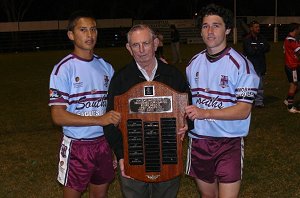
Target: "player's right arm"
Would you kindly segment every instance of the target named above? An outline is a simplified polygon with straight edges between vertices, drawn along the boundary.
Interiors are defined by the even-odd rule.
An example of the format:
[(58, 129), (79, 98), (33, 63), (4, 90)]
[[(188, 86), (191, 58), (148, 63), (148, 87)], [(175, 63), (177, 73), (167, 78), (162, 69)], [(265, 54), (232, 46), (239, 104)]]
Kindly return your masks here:
[(252, 42), (249, 38), (245, 38), (243, 41), (243, 51), (246, 57), (247, 56), (254, 56), (256, 53), (257, 49), (257, 45), (252, 43)]
[(51, 114), (53, 122), (57, 125), (62, 126), (105, 126), (111, 124), (118, 125), (120, 121), (121, 115), (117, 112), (112, 110), (100, 116), (82, 116), (71, 113), (66, 110), (66, 106), (64, 105), (52, 105), (51, 108)]
[(130, 176), (126, 175), (125, 170), (124, 159), (123, 158), (119, 160), (119, 164), (121, 175), (126, 178), (132, 178)]
[(241, 120), (246, 119), (249, 115), (251, 111), (252, 107), (252, 104), (244, 102), (237, 102), (237, 104), (232, 106), (221, 109), (203, 109), (198, 107), (194, 105), (187, 106), (185, 109), (187, 116), (193, 121), (196, 119), (202, 120), (205, 119), (226, 120)]

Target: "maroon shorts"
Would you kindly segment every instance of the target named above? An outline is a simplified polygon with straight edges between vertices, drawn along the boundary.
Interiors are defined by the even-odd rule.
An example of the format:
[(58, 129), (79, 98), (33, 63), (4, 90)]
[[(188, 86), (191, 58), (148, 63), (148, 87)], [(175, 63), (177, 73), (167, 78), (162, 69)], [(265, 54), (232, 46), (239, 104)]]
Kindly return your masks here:
[(58, 167), (58, 181), (65, 186), (69, 187), (82, 193), (87, 187), (89, 183), (97, 185), (103, 184), (111, 182), (114, 178), (114, 172), (112, 160), (112, 153), (110, 148), (104, 136), (95, 139), (89, 140), (75, 140), (71, 138), (64, 136), (62, 142), (60, 152), (60, 159)]
[(213, 183), (216, 181), (222, 183), (232, 183), (241, 180), (242, 176), (242, 172), (244, 151), (244, 147), (243, 138), (223, 138), (205, 137), (207, 138), (198, 139), (190, 138), (187, 159), (186, 174), (199, 179), (205, 182), (209, 183)]
[(300, 67), (298, 67), (294, 69), (292, 69), (287, 66), (285, 66), (285, 72), (289, 83), (295, 82), (299, 82), (300, 80)]

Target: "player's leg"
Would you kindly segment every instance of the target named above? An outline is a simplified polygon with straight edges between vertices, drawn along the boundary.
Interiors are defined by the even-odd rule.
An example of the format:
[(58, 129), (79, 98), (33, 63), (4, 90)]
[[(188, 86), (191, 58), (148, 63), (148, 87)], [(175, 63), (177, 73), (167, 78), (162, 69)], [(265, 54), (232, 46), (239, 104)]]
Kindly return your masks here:
[(213, 183), (208, 183), (203, 181), (199, 179), (195, 179), (198, 189), (199, 190), (201, 194), (201, 198), (218, 198), (218, 185), (216, 181)]
[(297, 83), (293, 82), (294, 83), (290, 83), (289, 92), (295, 93), (297, 90), (297, 86), (298, 88)]
[(93, 147), (91, 147), (90, 153), (96, 153), (92, 162), (94, 165), (94, 170), (92, 173), (90, 180), (89, 186), (89, 190), (90, 198), (104, 198), (108, 196), (107, 194), (109, 186), (109, 185), (114, 178), (115, 172), (114, 173), (113, 162), (113, 156), (110, 148), (105, 138), (101, 137), (99, 140), (95, 141), (96, 145), (95, 143)]
[(288, 93), (294, 96), (297, 90), (297, 86), (298, 87), (296, 82), (292, 82), (288, 84), (290, 85), (289, 86)]
[(296, 85), (298, 84), (296, 79), (298, 79), (299, 71), (297, 70), (293, 70), (289, 68), (286, 65), (285, 70), (285, 72), (288, 80), (289, 82), (289, 87), (287, 96), (284, 102), (285, 105), (286, 103), (289, 112), (294, 113), (300, 113), (300, 111), (295, 108), (294, 105), (294, 98), (297, 91), (298, 86)]
[(75, 190), (71, 188), (65, 186), (63, 189), (63, 198), (80, 198), (81, 196), (81, 192)]
[(238, 138), (222, 138), (223, 140), (219, 149), (219, 153), (216, 162), (217, 165), (216, 170), (216, 174), (219, 182), (218, 186), (219, 192), (219, 198), (238, 198), (241, 182), (243, 165), (244, 147), (244, 142), (243, 138), (236, 137)]
[(230, 183), (219, 183), (219, 198), (236, 198), (238, 197), (241, 183), (241, 181), (236, 181), (238, 182)]
[(197, 187), (201, 194), (203, 198), (211, 198), (209, 197), (216, 198), (218, 195), (218, 187), (215, 174), (215, 157), (214, 159), (215, 154), (218, 149), (218, 143), (216, 138), (206, 138), (198, 139), (190, 138), (188, 149), (187, 160), (186, 170), (186, 174), (192, 176), (196, 180)]
[(295, 94), (297, 90), (297, 83), (291, 82), (290, 81), (289, 86), (288, 93), (286, 98), (288, 110), (295, 109), (294, 104), (294, 100)]
[(108, 195), (107, 194), (109, 186), (109, 183), (105, 183), (105, 184), (98, 185), (92, 184), (89, 185), (89, 197), (92, 198), (106, 198)]
[(64, 136), (62, 140), (61, 147), (59, 155), (58, 176), (57, 180), (64, 186), (63, 189), (63, 197), (66, 198), (78, 198), (82, 195), (80, 194), (85, 190), (87, 183), (88, 185), (88, 179), (87, 177), (85, 181), (84, 179), (84, 174), (81, 175), (81, 180), (78, 180), (78, 170), (82, 170), (82, 167), (78, 164), (83, 164), (77, 161), (79, 160), (80, 161), (81, 152), (78, 154), (81, 149), (81, 145), (76, 141)]

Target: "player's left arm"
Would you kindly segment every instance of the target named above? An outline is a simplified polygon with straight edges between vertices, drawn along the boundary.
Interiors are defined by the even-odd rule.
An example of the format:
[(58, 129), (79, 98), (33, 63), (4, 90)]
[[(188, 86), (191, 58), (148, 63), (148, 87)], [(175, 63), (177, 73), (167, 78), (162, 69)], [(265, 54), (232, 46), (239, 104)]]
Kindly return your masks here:
[(297, 56), (298, 60), (300, 60), (300, 45), (297, 51), (295, 51), (295, 55)]
[(111, 124), (118, 125), (121, 118), (121, 116), (119, 112), (113, 111), (106, 112), (106, 113), (100, 116), (83, 116), (75, 114), (66, 110), (68, 108), (64, 105), (52, 105), (51, 108), (51, 116), (54, 123), (59, 126), (105, 126)]
[(232, 106), (221, 109), (202, 109), (197, 107), (193, 105), (187, 106), (185, 110), (188, 116), (191, 120), (200, 119), (205, 119), (226, 120), (241, 120), (246, 119), (249, 115), (251, 111), (252, 107), (252, 104), (244, 102), (238, 102), (237, 104)]

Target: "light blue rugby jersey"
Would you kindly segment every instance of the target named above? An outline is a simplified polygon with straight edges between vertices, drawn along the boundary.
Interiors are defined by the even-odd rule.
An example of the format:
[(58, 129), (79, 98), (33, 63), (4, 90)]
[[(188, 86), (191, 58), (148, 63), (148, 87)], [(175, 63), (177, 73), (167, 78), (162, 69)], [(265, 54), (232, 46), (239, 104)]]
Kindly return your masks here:
[[(221, 56), (218, 59), (211, 62), (207, 59), (205, 51), (202, 52), (193, 57), (186, 69), (186, 73), (188, 81), (189, 82), (192, 96), (192, 103), (200, 108), (207, 109), (220, 109), (232, 106), (239, 102), (253, 103), (257, 90), (259, 82), (259, 79), (255, 72), (252, 64), (242, 55), (231, 48), (227, 48)], [(201, 138), (201, 136), (220, 137), (242, 137), (248, 135), (251, 115), (249, 115), (245, 120), (218, 120), (210, 119), (200, 120), (196, 119), (194, 122), (195, 127), (189, 134), (190, 137), (197, 138)]]
[[(108, 87), (114, 71), (111, 65), (98, 56), (94, 55), (93, 59), (89, 61), (81, 59), (72, 53), (61, 60), (59, 64), (55, 65), (50, 77), (50, 97), (49, 106), (56, 105), (66, 105), (69, 112), (83, 116), (101, 116), (106, 112)], [(100, 126), (63, 126), (63, 133), (67, 136), (78, 139), (99, 137), (103, 135), (103, 128)]]

